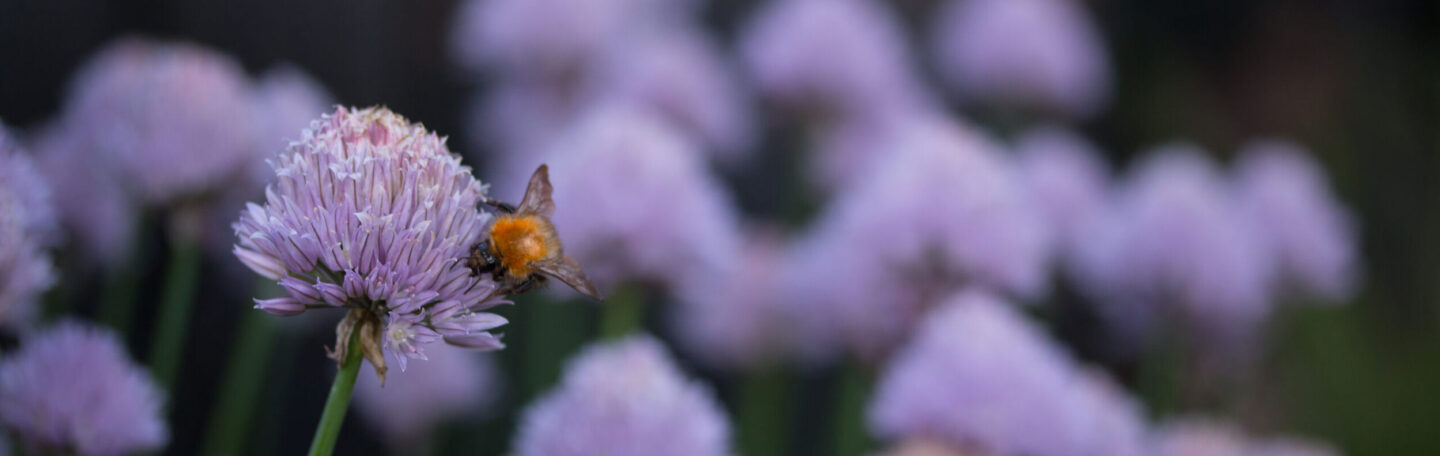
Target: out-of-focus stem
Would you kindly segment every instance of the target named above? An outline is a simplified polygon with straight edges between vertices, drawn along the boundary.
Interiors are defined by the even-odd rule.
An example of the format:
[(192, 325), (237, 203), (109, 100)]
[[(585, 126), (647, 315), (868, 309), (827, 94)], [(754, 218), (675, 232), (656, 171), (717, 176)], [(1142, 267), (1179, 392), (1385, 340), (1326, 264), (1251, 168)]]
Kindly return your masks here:
[(625, 286), (608, 297), (601, 304), (601, 321), (600, 336), (604, 339), (611, 339), (625, 336), (642, 326), (644, 314), (644, 297), (638, 287)]
[(864, 425), (864, 412), (869, 390), (870, 380), (860, 363), (852, 362), (842, 368), (837, 389), (837, 398), (833, 424), (834, 447), (830, 453), (839, 456), (860, 456), (867, 451), (867, 435)]
[(153, 374), (162, 388), (171, 389), (181, 358), (199, 274), (201, 259), (199, 247), (194, 240), (184, 236), (172, 235), (172, 243), (160, 309), (157, 318), (150, 359)]
[(138, 283), (142, 278), (143, 267), (148, 250), (145, 245), (147, 243), (150, 225), (150, 216), (146, 214), (140, 216), (133, 228), (134, 233), (125, 258), (118, 267), (108, 268), (106, 280), (97, 313), (98, 319), (112, 328), (123, 337), (128, 335), (132, 322), (138, 290)]
[(742, 454), (756, 456), (777, 456), (788, 453), (786, 437), (790, 432), (790, 413), (788, 388), (789, 378), (784, 370), (776, 366), (747, 374), (741, 381), (739, 409), (737, 415), (739, 419), (739, 437)]
[(358, 337), (361, 331), (356, 331), (351, 335), (350, 348), (344, 361), (332, 384), (323, 412), (309, 450), (308, 456), (328, 456), (333, 453), (349, 404), (362, 359)]
[[(222, 381), (205, 439), (202, 454), (213, 455), (244, 454), (245, 437), (252, 421), (265, 376), (266, 367), (276, 339), (276, 328), (271, 316), (257, 310), (244, 309), (236, 337)], [(256, 296), (272, 296), (276, 294), (275, 287), (272, 281), (263, 279), (254, 287)]]

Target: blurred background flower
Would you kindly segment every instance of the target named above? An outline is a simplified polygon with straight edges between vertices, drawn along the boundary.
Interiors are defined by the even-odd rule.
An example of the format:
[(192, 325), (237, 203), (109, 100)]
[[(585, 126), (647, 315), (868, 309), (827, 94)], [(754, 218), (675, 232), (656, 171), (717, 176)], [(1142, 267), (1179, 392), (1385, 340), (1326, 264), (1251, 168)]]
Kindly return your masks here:
[[(682, 451), (749, 455), (980, 454), (1435, 454), (1440, 445), (1423, 427), (1440, 416), (1430, 391), (1440, 379), (1438, 192), (1433, 191), (1436, 5), (1421, 1), (1303, 3), (1286, 0), (1214, 3), (1129, 0), (448, 0), (437, 2), (147, 2), (122, 6), (57, 0), (0, 3), (1, 116), (8, 128), (0, 166), (0, 360), (17, 361), (60, 321), (92, 319), (115, 330), (116, 345), (150, 367), (167, 400), (168, 454), (286, 454), (306, 446), (333, 371), (319, 346), (333, 344), (339, 315), (310, 311), (283, 324), (252, 307), (292, 313), (335, 297), (384, 298), (388, 307), (486, 280), (453, 268), (487, 223), (467, 215), (481, 194), (515, 203), (538, 164), (551, 165), (561, 241), (606, 293), (597, 306), (569, 292), (528, 293), (468, 317), (469, 344), (497, 346), (503, 321), (508, 350), (451, 363), (416, 313), (395, 320), (391, 364), (417, 356), (382, 389), (364, 379), (336, 450), (341, 453), (522, 454), (536, 442), (613, 441), (627, 422), (539, 430), (588, 415), (540, 418), (545, 408), (637, 415), (592, 404), (600, 396), (653, 405), (654, 392), (621, 380), (648, 377), (685, 401), (632, 444), (697, 444)], [(355, 280), (308, 275), (317, 262), (371, 264), (368, 258), (315, 255), (315, 238), (348, 229), (307, 212), (249, 214), (270, 239), (297, 240), (250, 259), (270, 276), (258, 279), (231, 252), (234, 219), (246, 205), (291, 197), (296, 208), (329, 207), (335, 220), (365, 214), (367, 225), (416, 228), (421, 220), (337, 204), (348, 191), (332, 181), (296, 195), (295, 181), (351, 176), (345, 164), (274, 172), (314, 120), (338, 105), (392, 109), (426, 131), (425, 147), (464, 155), (468, 197), (445, 202), (467, 227), (438, 254), (403, 271), (356, 268)], [(421, 187), (390, 181), (358, 192), (405, 206)], [(401, 280), (439, 274), (453, 287)], [(347, 237), (340, 251), (368, 251)]]

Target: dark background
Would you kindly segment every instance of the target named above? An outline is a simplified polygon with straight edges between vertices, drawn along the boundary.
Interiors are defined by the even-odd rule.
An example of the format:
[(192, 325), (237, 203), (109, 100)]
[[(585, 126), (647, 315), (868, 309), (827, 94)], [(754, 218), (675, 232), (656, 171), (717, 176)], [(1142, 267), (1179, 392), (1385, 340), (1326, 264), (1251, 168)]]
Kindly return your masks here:
[[(1150, 145), (1178, 137), (1192, 140), (1226, 159), (1240, 143), (1257, 136), (1284, 135), (1310, 147), (1329, 171), (1335, 190), (1360, 217), (1366, 278), (1360, 297), (1345, 307), (1285, 312), (1275, 322), (1266, 371), (1277, 385), (1278, 415), (1253, 424), (1317, 436), (1338, 443), (1349, 454), (1440, 454), (1440, 270), (1440, 192), (1431, 183), (1440, 173), (1440, 67), (1440, 7), (1428, 1), (1095, 0), (1087, 2), (1107, 39), (1116, 75), (1114, 103), (1105, 114), (1080, 126), (1119, 165)], [(342, 104), (383, 104), (452, 138), (450, 145), (483, 168), (485, 151), (476, 151), (462, 116), (485, 81), (449, 63), (447, 41), (454, 2), (353, 0), (281, 1), (148, 1), (4, 0), (0, 2), (0, 119), (15, 129), (33, 128), (57, 113), (71, 72), (92, 52), (114, 37), (133, 33), (199, 42), (237, 57), (253, 75), (280, 62), (295, 63), (324, 83)], [(331, 341), (324, 330), (285, 342), (273, 363), (295, 381), (267, 388), (267, 405), (259, 412), (264, 428), (250, 450), (305, 448), (329, 379), (318, 346)], [(198, 308), (190, 342), (208, 349), (188, 352), (179, 390), (171, 402), (177, 424), (204, 420), (233, 323), (247, 306), (239, 302)], [(756, 2), (710, 0), (702, 15), (708, 27), (729, 46), (738, 23)], [(505, 416), (477, 430), (461, 430), (465, 447), (496, 454), (508, 443), (512, 416)], [(352, 415), (339, 450), (346, 455), (379, 444)], [(922, 39), (930, 0), (898, 0), (894, 2)], [(198, 433), (177, 428), (169, 453), (198, 452)], [(201, 290), (242, 289), (214, 296), (242, 295), (247, 287), (221, 283), (210, 273)], [(754, 212), (753, 192), (739, 188), (740, 201)], [(156, 276), (163, 253), (155, 251), (149, 274)], [(593, 310), (566, 309), (592, 320)], [(516, 402), (535, 392), (519, 391)], [(576, 344), (588, 337), (576, 331)]]

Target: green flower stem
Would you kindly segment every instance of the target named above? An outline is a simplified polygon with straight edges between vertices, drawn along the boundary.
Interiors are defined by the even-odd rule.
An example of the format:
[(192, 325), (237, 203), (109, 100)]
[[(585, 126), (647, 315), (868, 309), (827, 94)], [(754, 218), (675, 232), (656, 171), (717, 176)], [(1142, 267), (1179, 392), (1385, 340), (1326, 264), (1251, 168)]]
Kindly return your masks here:
[(784, 370), (777, 366), (747, 374), (741, 380), (738, 405), (739, 435), (741, 454), (755, 456), (778, 456), (788, 453), (786, 437), (790, 432), (789, 379)]
[(869, 444), (864, 423), (864, 412), (870, 389), (871, 380), (859, 363), (851, 362), (842, 368), (837, 391), (838, 395), (833, 425), (834, 447), (831, 454), (842, 456), (857, 456), (867, 453)]
[(167, 267), (165, 286), (155, 329), (156, 336), (151, 349), (150, 358), (153, 374), (162, 388), (171, 390), (181, 360), (199, 274), (201, 259), (199, 247), (195, 241), (184, 236), (172, 235), (171, 255)]
[[(226, 369), (223, 373), (222, 380), (205, 438), (202, 454), (213, 455), (233, 455), (244, 454), (244, 444), (263, 385), (266, 370), (276, 339), (276, 327), (272, 316), (258, 310), (244, 309)], [(273, 296), (278, 294), (272, 281), (262, 280), (255, 286), (256, 296)]]
[(349, 405), (355, 382), (362, 362), (362, 352), (358, 339), (360, 331), (355, 331), (351, 336), (347, 355), (332, 385), (320, 420), (309, 450), (308, 456), (328, 456), (332, 454)]
[(601, 319), (600, 338), (605, 339), (612, 339), (622, 337), (636, 330), (642, 326), (644, 314), (644, 295), (638, 287), (626, 286), (618, 290), (601, 303)]
[(132, 322), (135, 304), (148, 250), (146, 245), (150, 229), (149, 214), (144, 214), (134, 225), (133, 238), (122, 266), (109, 268), (97, 316), (100, 321), (108, 325), (122, 336), (128, 335)]

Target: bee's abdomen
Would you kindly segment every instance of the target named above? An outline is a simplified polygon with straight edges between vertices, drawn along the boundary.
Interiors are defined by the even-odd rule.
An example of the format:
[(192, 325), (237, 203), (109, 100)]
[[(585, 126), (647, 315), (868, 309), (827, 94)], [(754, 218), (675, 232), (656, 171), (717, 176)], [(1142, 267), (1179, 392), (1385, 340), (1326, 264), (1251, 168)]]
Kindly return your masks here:
[(548, 222), (535, 216), (514, 215), (499, 217), (490, 229), (491, 247), (510, 276), (517, 277), (527, 277), (533, 272), (532, 263), (549, 258), (557, 253), (558, 246), (554, 242), (554, 230)]

